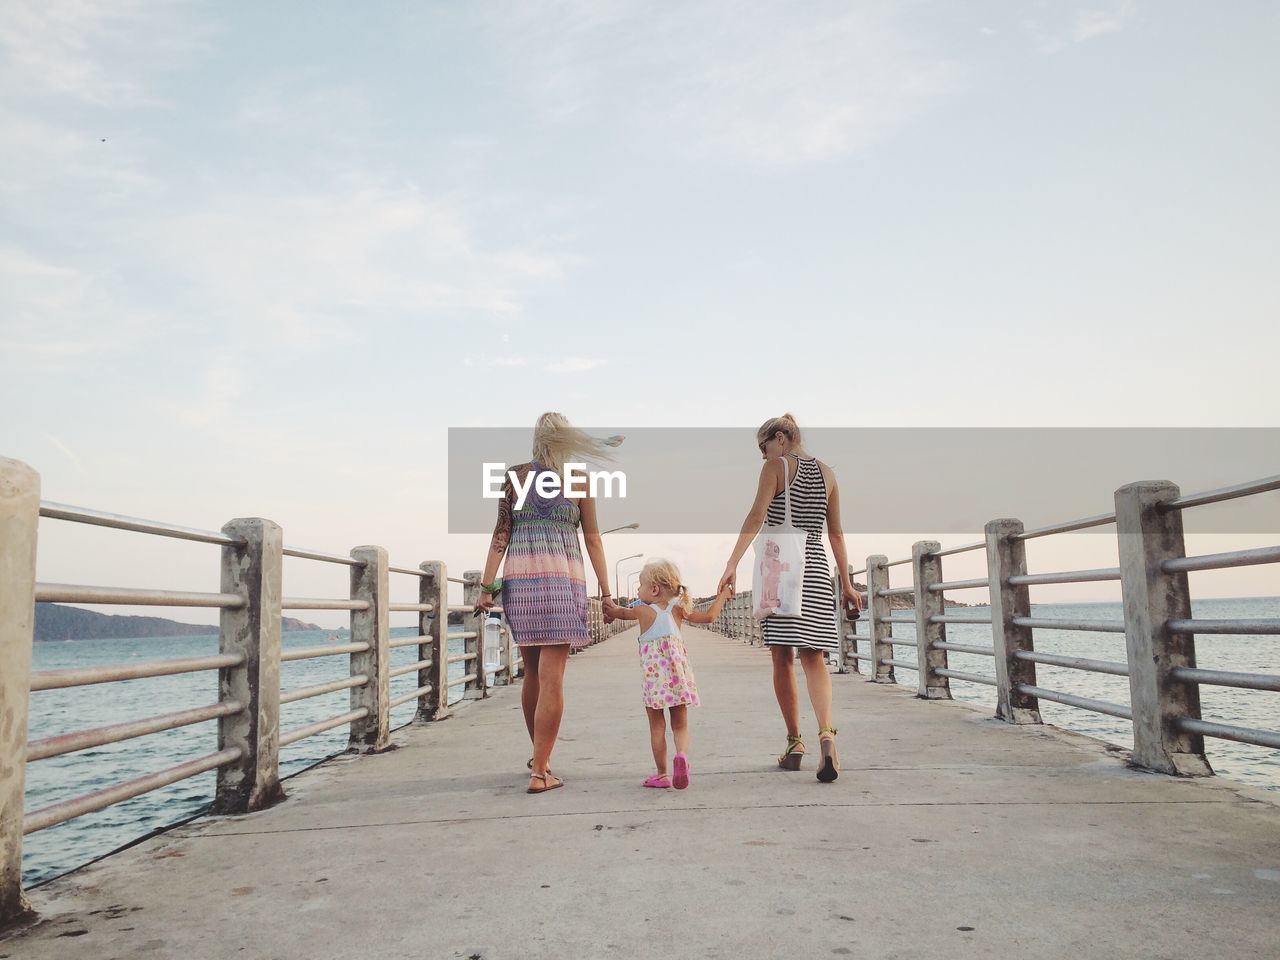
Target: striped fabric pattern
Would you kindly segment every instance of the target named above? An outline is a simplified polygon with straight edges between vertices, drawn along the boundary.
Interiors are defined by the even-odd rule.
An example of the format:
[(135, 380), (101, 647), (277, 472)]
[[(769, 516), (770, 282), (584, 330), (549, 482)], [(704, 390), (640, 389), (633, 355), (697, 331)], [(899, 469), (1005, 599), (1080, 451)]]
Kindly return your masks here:
[[(827, 492), (825, 480), (815, 458), (795, 458), (798, 467), (790, 485), (792, 524), (806, 532), (806, 556), (801, 617), (767, 617), (761, 624), (765, 644), (824, 650), (838, 650), (835, 598), (825, 552), (821, 540), (827, 512)], [(784, 522), (783, 492), (773, 498), (768, 508), (767, 523), (777, 525)]]
[[(590, 643), (586, 625), (586, 585), (578, 528), (580, 521), (579, 507), (563, 495), (543, 500), (532, 486), (524, 506), (512, 512), (512, 529), (503, 567), (502, 606), (515, 643), (521, 646), (567, 644), (577, 648)], [(544, 472), (546, 468), (534, 460), (532, 473)]]

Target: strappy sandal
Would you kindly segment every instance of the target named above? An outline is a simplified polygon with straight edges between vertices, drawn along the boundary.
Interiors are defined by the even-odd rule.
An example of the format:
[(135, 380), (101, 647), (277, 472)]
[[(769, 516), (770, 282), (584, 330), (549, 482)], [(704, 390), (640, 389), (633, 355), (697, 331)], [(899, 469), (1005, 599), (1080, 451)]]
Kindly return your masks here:
[(796, 750), (803, 747), (803, 741), (801, 736), (795, 736), (787, 735), (787, 749), (778, 759), (778, 766), (783, 769), (793, 771), (799, 770), (804, 753), (803, 749)]
[[(563, 782), (548, 772), (544, 774), (533, 773), (530, 778), (542, 781), (543, 787), (528, 787), (526, 793), (535, 794), (557, 789), (563, 786)], [(553, 784), (548, 784), (548, 776), (557, 782)]]
[[(819, 782), (828, 783), (838, 779), (840, 767), (839, 759), (835, 747), (835, 736), (839, 733), (835, 727), (821, 727), (819, 732), (821, 751), (821, 760), (817, 775)], [(831, 733), (831, 738), (822, 739), (823, 733)]]
[[(533, 767), (533, 758), (529, 758), (526, 765), (528, 769), (532, 771)], [(549, 766), (547, 772), (550, 773)]]

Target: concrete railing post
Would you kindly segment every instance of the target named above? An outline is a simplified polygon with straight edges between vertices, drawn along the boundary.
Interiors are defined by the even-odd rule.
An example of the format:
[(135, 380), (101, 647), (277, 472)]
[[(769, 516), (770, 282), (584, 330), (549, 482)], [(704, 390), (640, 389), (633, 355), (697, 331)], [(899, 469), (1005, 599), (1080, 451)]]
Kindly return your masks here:
[(350, 698), (351, 710), (367, 707), (370, 713), (366, 717), (351, 724), (349, 747), (364, 752), (378, 752), (386, 749), (389, 743), (389, 580), (387, 551), (380, 546), (360, 546), (351, 550), (351, 557), (364, 565), (350, 567), (350, 599), (369, 602), (368, 609), (350, 611), (350, 639), (352, 643), (368, 643), (370, 648), (362, 653), (353, 653), (350, 658), (351, 675), (367, 675), (370, 681), (362, 687), (352, 688)]
[(870, 639), (870, 652), (873, 659), (872, 680), (878, 683), (896, 683), (895, 674), (892, 664), (885, 662), (893, 658), (893, 647), (888, 641), (892, 634), (892, 625), (885, 620), (890, 614), (891, 606), (888, 598), (880, 595), (880, 591), (889, 589), (888, 558), (884, 555), (872, 555), (867, 557), (868, 595), (868, 610)]
[(1213, 775), (1204, 752), (1203, 736), (1181, 730), (1177, 722), (1183, 718), (1200, 719), (1199, 685), (1173, 679), (1172, 668), (1196, 666), (1194, 635), (1170, 633), (1167, 620), (1191, 618), (1189, 586), (1185, 572), (1166, 573), (1161, 567), (1164, 559), (1185, 557), (1182, 513), (1178, 510), (1160, 510), (1160, 504), (1179, 497), (1179, 488), (1169, 481), (1149, 481), (1125, 485), (1115, 492), (1116, 515), (1133, 722), (1133, 763), (1163, 773), (1197, 776)]
[[(484, 661), (484, 631), (487, 614), (478, 613), (473, 615), (463, 614), (464, 631), (475, 633), (475, 637), (467, 637), (463, 647), (468, 654), (473, 654), (473, 658), (464, 662), (464, 668), (468, 674), (474, 674), (473, 679), (466, 682), (464, 686), (464, 699), (482, 699), (488, 696), (488, 678)], [(482, 570), (470, 570), (463, 573), (464, 587), (463, 603), (470, 609), (479, 599)]]
[(1025, 530), (1022, 522), (1015, 519), (996, 519), (985, 524), (985, 530), (995, 671), (997, 683), (997, 717), (1011, 723), (1042, 723), (1037, 698), (1018, 692), (1018, 685), (1036, 686), (1035, 662), (1018, 658), (1018, 652), (1034, 650), (1031, 628), (1014, 624), (1014, 618), (1031, 616), (1028, 585), (1010, 585), (1010, 576), (1026, 574), (1025, 542), (1014, 538)]
[(25, 772), (34, 620), (34, 599), (40, 490), (40, 476), (24, 463), (0, 457), (0, 928), (30, 915), (30, 906), (22, 890), (22, 860)]
[(432, 721), (445, 719), (449, 715), (448, 678), (449, 671), (448, 630), (449, 625), (448, 602), (448, 581), (446, 565), (440, 561), (427, 561), (419, 564), (426, 576), (420, 577), (419, 604), (433, 604), (433, 611), (419, 613), (419, 633), (425, 639), (419, 647), (419, 660), (431, 659), (430, 665), (418, 672), (418, 687), (431, 686), (424, 697), (420, 698), (415, 720)]
[(912, 563), (914, 581), (918, 671), (918, 696), (927, 699), (951, 699), (948, 678), (935, 672), (940, 668), (947, 669), (947, 650), (936, 648), (935, 644), (945, 640), (945, 624), (931, 622), (931, 617), (942, 614), (945, 608), (942, 592), (928, 589), (932, 585), (943, 581), (941, 558), (935, 555), (941, 550), (941, 544), (936, 541), (919, 541), (913, 544)]
[(213, 813), (236, 814), (259, 810), (285, 798), (279, 776), (282, 531), (274, 522), (256, 517), (232, 520), (221, 529), (225, 535), (243, 541), (243, 546), (227, 545), (222, 548), (221, 592), (239, 594), (245, 601), (239, 608), (222, 608), (220, 615), (220, 653), (242, 655), (241, 665), (220, 669), (220, 699), (245, 703), (244, 711), (219, 720), (219, 749), (241, 748), (240, 760), (218, 768)]

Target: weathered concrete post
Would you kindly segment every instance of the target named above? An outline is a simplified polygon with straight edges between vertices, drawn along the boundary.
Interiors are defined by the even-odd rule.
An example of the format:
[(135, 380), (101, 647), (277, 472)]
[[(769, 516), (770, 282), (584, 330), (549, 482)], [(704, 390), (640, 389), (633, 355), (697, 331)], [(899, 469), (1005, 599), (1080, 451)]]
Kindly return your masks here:
[(351, 689), (350, 703), (352, 711), (364, 706), (370, 711), (366, 717), (351, 724), (349, 747), (364, 752), (378, 752), (386, 749), (389, 743), (389, 579), (387, 550), (378, 546), (360, 546), (351, 550), (351, 557), (364, 565), (350, 567), (350, 599), (369, 602), (368, 609), (350, 611), (350, 638), (352, 643), (368, 643), (370, 648), (362, 653), (353, 653), (350, 658), (350, 668), (352, 676), (364, 674), (371, 679), (365, 686)]
[(945, 624), (931, 622), (930, 617), (942, 614), (945, 608), (942, 592), (929, 589), (930, 585), (943, 581), (941, 558), (936, 555), (942, 545), (936, 541), (918, 541), (913, 544), (912, 560), (915, 594), (915, 606), (918, 670), (918, 696), (927, 699), (951, 699), (948, 678), (935, 672), (940, 668), (945, 670), (948, 661), (946, 649), (936, 649), (935, 644), (945, 640)]
[(419, 604), (433, 604), (432, 612), (421, 612), (419, 616), (420, 635), (427, 639), (418, 647), (419, 660), (430, 658), (431, 664), (418, 672), (418, 687), (430, 685), (431, 689), (420, 699), (415, 721), (432, 721), (445, 719), (449, 715), (448, 698), (448, 628), (449, 624), (447, 567), (442, 561), (426, 561), (419, 565), (426, 575), (420, 578)]
[[(470, 654), (474, 654), (474, 658), (463, 663), (468, 673), (474, 673), (474, 679), (464, 684), (464, 699), (482, 699), (488, 696), (488, 677), (484, 662), (484, 629), (488, 614), (464, 615), (464, 624), (471, 623), (464, 630), (475, 633), (474, 637), (467, 638), (464, 643), (464, 649)], [(470, 570), (463, 573), (464, 589), (463, 603), (470, 608), (479, 598), (482, 570)]]
[(1028, 585), (1010, 585), (1008, 577), (1026, 574), (1025, 542), (1014, 538), (1025, 530), (1022, 522), (1015, 519), (998, 519), (987, 522), (985, 529), (995, 671), (997, 682), (997, 717), (1012, 723), (1042, 723), (1037, 698), (1016, 691), (1019, 684), (1036, 685), (1035, 662), (1017, 658), (1017, 652), (1034, 650), (1032, 628), (1014, 624), (1014, 618), (1031, 616)]
[(1163, 773), (1196, 776), (1213, 775), (1205, 754), (1202, 735), (1182, 731), (1176, 722), (1181, 718), (1200, 719), (1199, 685), (1176, 680), (1169, 674), (1173, 667), (1196, 667), (1194, 635), (1170, 633), (1167, 620), (1191, 618), (1189, 586), (1185, 572), (1166, 573), (1161, 567), (1164, 559), (1185, 557), (1182, 513), (1178, 510), (1161, 511), (1159, 504), (1178, 498), (1180, 489), (1169, 481), (1148, 481), (1125, 485), (1115, 492), (1116, 515), (1133, 721), (1133, 763)]
[(239, 608), (222, 608), (220, 615), (220, 653), (243, 655), (241, 665), (220, 669), (220, 700), (232, 699), (246, 705), (246, 710), (219, 720), (219, 750), (238, 746), (243, 754), (238, 761), (218, 768), (213, 812), (224, 814), (245, 813), (263, 808), (285, 798), (279, 780), (278, 757), (279, 752), (282, 547), (282, 530), (275, 522), (259, 518), (242, 518), (227, 523), (221, 531), (229, 537), (244, 541), (243, 546), (227, 545), (222, 548), (221, 592), (239, 594), (245, 601)]
[(872, 555), (867, 557), (868, 593), (868, 609), (870, 636), (870, 651), (873, 658), (872, 681), (879, 683), (897, 683), (893, 666), (885, 661), (893, 658), (893, 647), (888, 641), (891, 636), (892, 624), (885, 622), (891, 611), (889, 599), (880, 595), (880, 591), (889, 588), (888, 559), (886, 555)]
[(39, 474), (24, 463), (0, 457), (0, 928), (29, 915), (31, 909), (22, 889), (22, 852), (26, 753), (34, 620), (34, 599), (40, 488)]

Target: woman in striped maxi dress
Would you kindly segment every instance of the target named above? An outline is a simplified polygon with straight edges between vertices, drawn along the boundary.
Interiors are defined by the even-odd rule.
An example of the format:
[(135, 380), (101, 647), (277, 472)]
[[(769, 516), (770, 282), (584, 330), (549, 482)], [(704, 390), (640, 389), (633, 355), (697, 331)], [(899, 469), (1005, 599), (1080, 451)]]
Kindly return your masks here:
[(737, 566), (765, 522), (776, 526), (784, 521), (784, 489), (790, 488), (792, 523), (807, 533), (801, 617), (767, 617), (762, 623), (762, 634), (772, 656), (774, 690), (787, 730), (787, 748), (777, 761), (782, 769), (798, 770), (805, 750), (800, 732), (798, 689), (793, 664), (797, 654), (805, 674), (810, 701), (818, 722), (821, 757), (816, 778), (825, 783), (838, 778), (839, 762), (833, 725), (831, 684), (824, 653), (838, 650), (835, 600), (821, 535), (825, 524), (841, 582), (842, 599), (861, 610), (862, 601), (851, 581), (839, 509), (839, 492), (833, 469), (805, 452), (798, 425), (790, 413), (767, 421), (757, 431), (758, 446), (764, 462), (760, 473), (757, 494), (719, 584), (735, 584)]
[(513, 468), (522, 486), (531, 483), (523, 507), (516, 509), (514, 488), (508, 478), (482, 577), (482, 592), (475, 608), (485, 610), (494, 606), (493, 583), (501, 562), (504, 574), (498, 587), (504, 615), (522, 656), (524, 676), (521, 689), (522, 706), (532, 747), (528, 793), (540, 793), (563, 785), (547, 768), (563, 714), (563, 674), (570, 651), (587, 645), (586, 583), (579, 527), (602, 594), (608, 596), (608, 575), (593, 497), (540, 496), (536, 491), (537, 474), (552, 472), (562, 477), (565, 463), (612, 458), (605, 448), (621, 442), (621, 436), (598, 440), (571, 426), (561, 413), (544, 413), (534, 429), (533, 460)]

